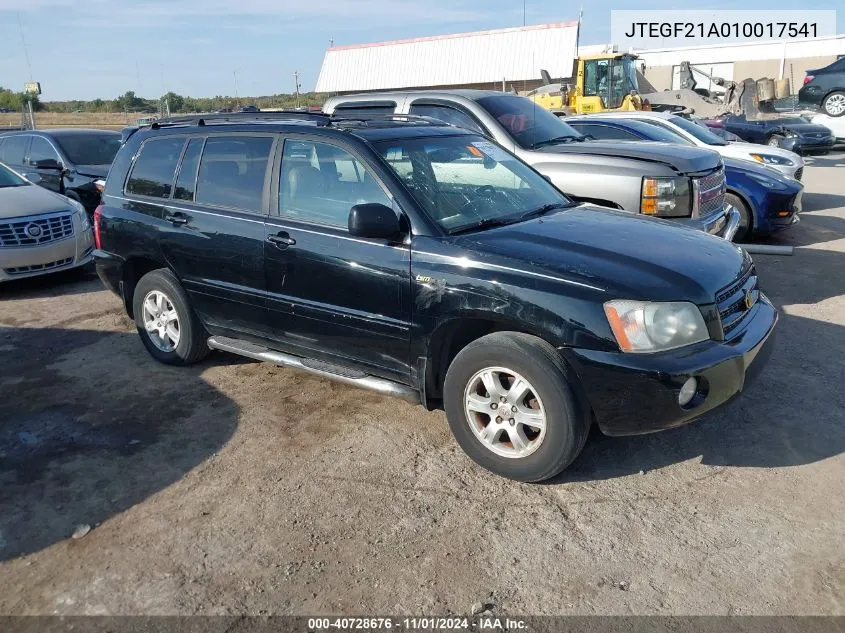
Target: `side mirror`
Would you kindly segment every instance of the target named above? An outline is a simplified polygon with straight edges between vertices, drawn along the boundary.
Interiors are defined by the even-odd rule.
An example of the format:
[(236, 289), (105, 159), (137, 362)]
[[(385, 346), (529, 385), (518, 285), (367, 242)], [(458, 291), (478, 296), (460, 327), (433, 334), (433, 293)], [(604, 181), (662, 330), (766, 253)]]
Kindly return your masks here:
[(50, 170), (61, 171), (64, 169), (62, 164), (54, 158), (50, 158), (33, 161), (32, 165), (37, 169)]
[(397, 237), (401, 230), (398, 216), (390, 207), (379, 203), (367, 203), (355, 205), (351, 208), (348, 221), (349, 234), (356, 237), (389, 239)]

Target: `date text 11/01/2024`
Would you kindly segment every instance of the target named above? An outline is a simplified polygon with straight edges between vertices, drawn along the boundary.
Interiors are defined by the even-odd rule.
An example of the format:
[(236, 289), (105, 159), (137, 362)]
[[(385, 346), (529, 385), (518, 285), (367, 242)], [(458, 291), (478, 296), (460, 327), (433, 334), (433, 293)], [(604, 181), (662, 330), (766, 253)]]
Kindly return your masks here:
[(525, 620), (511, 618), (503, 618), (492, 616), (480, 616), (475, 618), (459, 617), (415, 617), (393, 618), (389, 617), (309, 618), (308, 623), (308, 631), (337, 630), (341, 631), (352, 630), (389, 630), (393, 629), (404, 630), (471, 630), (512, 631), (526, 629), (526, 624)]
[(625, 37), (656, 38), (680, 37), (685, 38), (761, 38), (765, 37), (770, 38), (816, 38), (818, 29), (816, 23), (780, 22), (726, 22), (722, 23), (686, 22), (633, 22), (625, 32)]

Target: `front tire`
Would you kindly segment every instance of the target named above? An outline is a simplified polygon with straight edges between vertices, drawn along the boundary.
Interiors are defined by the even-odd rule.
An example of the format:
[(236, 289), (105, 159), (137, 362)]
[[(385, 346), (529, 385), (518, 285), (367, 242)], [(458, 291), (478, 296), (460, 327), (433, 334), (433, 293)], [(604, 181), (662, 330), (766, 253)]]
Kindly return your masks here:
[(748, 240), (752, 234), (754, 225), (751, 211), (746, 203), (740, 198), (734, 194), (730, 193), (725, 193), (725, 202), (733, 206), (739, 211), (740, 217), (739, 225), (733, 239), (734, 242), (742, 242)]
[(136, 285), (133, 300), (133, 311), (138, 332), (144, 345), (151, 355), (162, 363), (173, 365), (189, 365), (199, 361), (211, 352), (207, 344), (208, 336), (189, 304), (187, 295), (175, 275), (167, 269), (158, 269), (150, 272), (143, 276)]
[(822, 104), (822, 110), (828, 115), (832, 117), (837, 117), (845, 115), (845, 91), (835, 91), (826, 96)]
[(536, 337), (517, 332), (498, 332), (477, 339), (459, 352), (448, 369), (444, 386), (444, 403), (450, 428), (462, 449), (479, 465), (506, 478), (527, 482), (538, 482), (555, 476), (571, 464), (582, 450), (589, 431), (590, 417), (576, 397), (573, 385), (574, 378), (553, 346)]
[(771, 147), (780, 147), (781, 142), (785, 138), (781, 135), (777, 134), (773, 134), (768, 137), (766, 144)]

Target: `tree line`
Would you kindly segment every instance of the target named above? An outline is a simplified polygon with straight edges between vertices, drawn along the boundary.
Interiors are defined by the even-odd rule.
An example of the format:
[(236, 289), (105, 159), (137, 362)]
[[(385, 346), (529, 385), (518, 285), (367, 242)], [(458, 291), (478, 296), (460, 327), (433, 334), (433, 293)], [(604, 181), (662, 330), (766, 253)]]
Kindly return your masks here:
[(298, 98), (293, 94), (281, 94), (253, 97), (243, 97), (221, 96), (196, 98), (169, 92), (159, 98), (151, 99), (139, 97), (134, 91), (128, 91), (114, 99), (73, 100), (65, 101), (40, 101), (36, 95), (29, 95), (0, 87), (0, 109), (10, 109), (19, 112), (28, 100), (32, 101), (34, 110), (48, 112), (89, 112), (102, 113), (115, 112), (156, 113), (168, 111), (172, 114), (181, 113), (210, 112), (226, 108), (234, 110), (245, 105), (254, 105), (262, 109), (275, 108), (293, 108), (297, 106), (321, 106), (326, 96), (318, 93), (301, 93)]

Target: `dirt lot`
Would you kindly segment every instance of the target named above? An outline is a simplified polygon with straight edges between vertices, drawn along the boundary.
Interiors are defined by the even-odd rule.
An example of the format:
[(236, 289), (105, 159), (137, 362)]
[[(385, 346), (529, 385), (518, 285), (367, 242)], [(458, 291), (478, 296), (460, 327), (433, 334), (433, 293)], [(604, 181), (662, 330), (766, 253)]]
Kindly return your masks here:
[[(845, 153), (815, 159), (807, 171), (804, 222), (779, 242), (799, 245), (794, 257), (756, 256), (763, 286), (782, 312), (775, 356), (757, 383), (732, 405), (684, 428), (646, 437), (610, 439), (594, 434), (576, 465), (551, 485), (521, 485), (492, 476), (471, 463), (455, 445), (442, 414), (275, 367), (217, 353), (194, 369), (172, 369), (153, 362), (114, 298), (93, 276), (69, 275), (0, 287), (0, 614), (465, 613), (478, 601), (492, 601), (496, 614), (845, 614), (845, 360)], [(76, 525), (85, 523), (93, 528), (83, 539), (70, 539)]]

